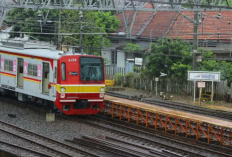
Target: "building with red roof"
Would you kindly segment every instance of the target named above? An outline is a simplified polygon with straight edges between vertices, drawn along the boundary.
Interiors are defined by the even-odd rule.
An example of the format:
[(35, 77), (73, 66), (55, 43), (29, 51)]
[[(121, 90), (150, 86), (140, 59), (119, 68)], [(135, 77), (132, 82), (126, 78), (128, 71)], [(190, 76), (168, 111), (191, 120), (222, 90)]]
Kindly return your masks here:
[[(113, 36), (110, 38), (112, 42), (110, 49), (111, 53), (114, 52), (113, 56), (118, 56), (112, 58), (112, 54), (107, 56), (112, 65), (119, 67), (127, 67), (126, 63), (121, 63), (129, 60), (133, 61), (132, 55), (124, 53), (123, 48), (127, 43), (131, 42), (140, 45), (142, 49), (142, 52), (136, 53), (135, 56), (136, 57), (142, 58), (142, 56), (149, 48), (151, 42), (154, 42), (158, 39), (164, 37), (175, 39), (179, 37), (191, 43), (193, 42), (193, 30), (194, 26), (192, 22), (182, 15), (176, 11), (155, 11), (151, 12), (138, 11), (136, 15), (134, 11), (126, 11), (125, 16), (127, 20), (127, 27), (124, 21), (123, 14), (119, 13), (117, 17), (121, 22), (120, 26), (116, 32), (126, 32), (126, 26), (131, 32), (127, 38), (118, 36)], [(199, 12), (198, 39), (198, 47), (201, 47), (205, 49), (209, 49), (220, 57), (221, 55), (224, 59), (226, 57), (230, 58), (231, 56), (232, 42), (231, 44), (232, 36), (232, 12), (228, 11), (222, 11), (218, 12), (214, 11), (206, 11), (204, 12)], [(182, 11), (182, 14), (194, 19), (194, 11)], [(112, 61), (112, 59), (117, 59), (117, 61)], [(106, 54), (107, 49), (103, 52)], [(134, 21), (132, 20), (135, 15)], [(147, 7), (152, 7), (148, 5)]]

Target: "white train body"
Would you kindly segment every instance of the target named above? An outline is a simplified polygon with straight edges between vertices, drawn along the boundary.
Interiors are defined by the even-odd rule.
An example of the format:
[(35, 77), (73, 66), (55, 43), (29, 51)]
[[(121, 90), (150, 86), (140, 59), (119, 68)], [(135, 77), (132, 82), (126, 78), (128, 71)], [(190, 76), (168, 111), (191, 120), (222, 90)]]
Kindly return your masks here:
[[(20, 101), (24, 101), (28, 99), (43, 103), (52, 103), (60, 110), (66, 114), (96, 114), (103, 106), (103, 96), (99, 97), (99, 93), (104, 95), (104, 90), (101, 90), (105, 87), (104, 80), (104, 63), (101, 57), (76, 54), (68, 54), (61, 51), (45, 49), (18, 49), (5, 46), (0, 46), (1, 73), (0, 80), (0, 89), (2, 93), (5, 93), (12, 90)], [(100, 71), (103, 76), (97, 81), (83, 80), (80, 73), (84, 71), (80, 67), (82, 57), (85, 57), (101, 59), (102, 62)], [(66, 67), (65, 72), (62, 72), (60, 63), (65, 63)], [(81, 107), (80, 100), (82, 100), (89, 107)], [(97, 109), (94, 109), (93, 105), (99, 105)], [(66, 91), (61, 91), (61, 87), (66, 88)], [(76, 106), (80, 103), (79, 107), (74, 108), (74, 102)], [(63, 75), (68, 78), (63, 81)]]

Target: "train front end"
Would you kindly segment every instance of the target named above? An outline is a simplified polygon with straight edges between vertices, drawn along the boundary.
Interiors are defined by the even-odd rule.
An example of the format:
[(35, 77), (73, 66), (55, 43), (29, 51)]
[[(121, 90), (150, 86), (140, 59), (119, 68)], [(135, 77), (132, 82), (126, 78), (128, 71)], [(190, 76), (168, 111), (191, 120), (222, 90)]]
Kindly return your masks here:
[(57, 71), (57, 83), (56, 87), (57, 91), (57, 95), (55, 103), (57, 108), (67, 115), (83, 115), (96, 114), (103, 108), (103, 104), (105, 91), (104, 63), (103, 57), (99, 57), (87, 55), (66, 55), (68, 56), (63, 56), (58, 60)]

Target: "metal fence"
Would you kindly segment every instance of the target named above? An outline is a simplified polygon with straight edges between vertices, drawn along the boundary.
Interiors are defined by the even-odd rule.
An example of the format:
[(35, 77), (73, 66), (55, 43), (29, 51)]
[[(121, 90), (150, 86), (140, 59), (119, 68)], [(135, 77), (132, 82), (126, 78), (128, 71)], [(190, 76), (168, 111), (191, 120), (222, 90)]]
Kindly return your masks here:
[[(111, 79), (115, 79), (117, 85), (125, 87), (134, 88), (147, 91), (150, 92), (155, 92), (156, 90), (156, 81), (154, 80), (145, 79), (141, 79), (137, 77), (116, 76), (111, 75), (111, 76), (107, 78)], [(187, 96), (193, 95), (194, 91), (194, 84), (192, 81), (188, 81), (186, 84), (170, 81), (168, 81), (164, 79), (160, 79), (157, 83), (157, 89), (158, 93), (163, 92), (173, 94), (178, 94), (189, 95)], [(220, 100), (224, 100), (228, 101), (228, 94), (230, 94), (229, 102), (230, 101), (232, 100), (232, 90), (232, 83), (229, 89), (227, 85), (227, 80), (223, 80), (225, 81), (215, 82), (213, 84), (213, 89), (216, 93), (216, 97), (213, 99)], [(211, 91), (212, 89), (212, 82), (206, 82), (206, 87), (202, 89), (204, 94), (204, 91)], [(199, 91), (196, 83), (195, 89), (197, 98), (199, 95)]]
[(113, 75), (122, 74), (124, 77), (125, 73), (125, 68), (121, 67), (106, 66), (105, 67), (105, 74), (108, 75)]

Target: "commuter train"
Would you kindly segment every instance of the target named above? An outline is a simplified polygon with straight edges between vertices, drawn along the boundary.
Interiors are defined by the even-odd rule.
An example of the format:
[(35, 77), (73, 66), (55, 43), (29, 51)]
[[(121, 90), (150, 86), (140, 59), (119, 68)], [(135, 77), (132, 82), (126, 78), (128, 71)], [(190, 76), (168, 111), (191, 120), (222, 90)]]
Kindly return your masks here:
[(0, 45), (0, 58), (1, 62), (0, 89), (1, 94), (6, 95), (11, 95), (15, 97), (20, 101), (31, 101), (51, 106), (67, 115), (80, 115), (97, 114), (103, 107), (105, 88), (104, 62), (103, 58), (98, 56), (64, 52), (56, 50), (37, 48), (35, 45), (27, 48), (25, 44), (19, 43), (2, 42)]

